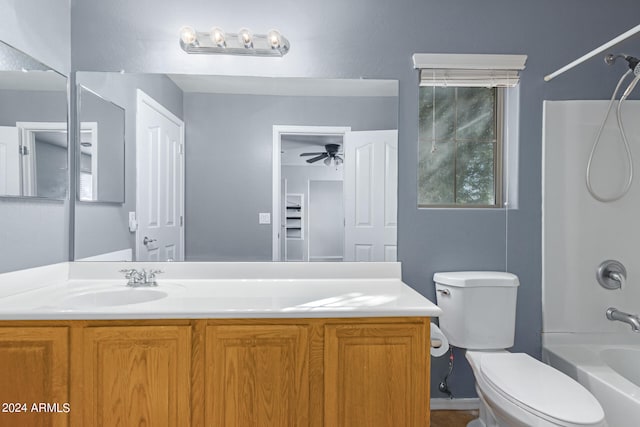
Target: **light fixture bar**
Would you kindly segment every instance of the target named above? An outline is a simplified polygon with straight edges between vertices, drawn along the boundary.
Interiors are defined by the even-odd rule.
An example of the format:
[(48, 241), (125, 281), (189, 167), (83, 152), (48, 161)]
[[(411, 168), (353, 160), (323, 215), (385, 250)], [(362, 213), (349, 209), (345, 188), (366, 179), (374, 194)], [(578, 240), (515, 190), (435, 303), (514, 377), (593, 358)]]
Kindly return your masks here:
[(252, 34), (244, 28), (237, 33), (224, 33), (220, 28), (215, 28), (208, 32), (204, 32), (196, 31), (189, 27), (183, 27), (180, 32), (180, 45), (183, 50), (190, 54), (221, 54), (240, 55), (281, 57), (288, 53), (290, 46), (289, 41), (277, 31), (272, 30), (267, 34)]

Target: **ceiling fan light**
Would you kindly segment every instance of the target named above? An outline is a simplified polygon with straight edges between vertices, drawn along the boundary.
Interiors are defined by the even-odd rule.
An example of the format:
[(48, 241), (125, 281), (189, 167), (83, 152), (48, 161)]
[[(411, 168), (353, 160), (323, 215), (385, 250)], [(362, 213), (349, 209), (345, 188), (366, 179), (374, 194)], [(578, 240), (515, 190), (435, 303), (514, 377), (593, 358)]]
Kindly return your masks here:
[(343, 163), (343, 159), (341, 157), (337, 156), (335, 158), (335, 165), (338, 166), (342, 164)]
[(330, 166), (332, 157), (327, 157), (324, 161), (324, 163), (326, 166)]

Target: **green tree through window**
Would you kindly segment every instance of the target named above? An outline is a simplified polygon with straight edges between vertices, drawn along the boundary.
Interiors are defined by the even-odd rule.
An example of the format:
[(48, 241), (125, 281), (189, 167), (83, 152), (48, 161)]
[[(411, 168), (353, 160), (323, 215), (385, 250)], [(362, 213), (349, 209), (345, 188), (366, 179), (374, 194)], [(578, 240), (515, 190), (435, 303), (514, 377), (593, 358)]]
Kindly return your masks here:
[(418, 180), (418, 205), (428, 207), (448, 206), (493, 207), (500, 205), (500, 186), (499, 165), (501, 147), (500, 132), (498, 125), (500, 108), (499, 103), (499, 89), (479, 87), (436, 87), (419, 87), (419, 157)]

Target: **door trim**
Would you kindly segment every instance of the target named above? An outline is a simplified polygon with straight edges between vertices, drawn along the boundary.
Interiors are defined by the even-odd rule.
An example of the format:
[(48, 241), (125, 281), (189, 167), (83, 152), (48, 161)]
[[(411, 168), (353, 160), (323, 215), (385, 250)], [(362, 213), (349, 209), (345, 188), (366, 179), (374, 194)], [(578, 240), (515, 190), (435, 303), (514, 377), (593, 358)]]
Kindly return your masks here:
[(281, 222), (281, 216), (280, 212), (281, 200), (280, 196), (281, 188), (281, 135), (285, 134), (296, 135), (344, 135), (352, 130), (350, 126), (305, 126), (283, 125), (273, 125), (273, 132), (272, 171), (272, 261), (282, 261), (280, 254)]
[[(181, 169), (180, 177), (181, 195), (179, 202), (178, 200), (180, 214), (183, 220), (180, 229), (180, 245), (181, 249), (180, 258), (184, 260), (185, 250), (184, 242), (185, 240), (185, 197), (185, 154), (186, 150), (185, 143), (185, 127), (184, 122), (165, 107), (150, 96), (138, 88), (136, 91), (137, 96), (136, 107), (136, 204), (135, 209), (137, 218), (141, 206), (140, 193), (138, 186), (141, 181), (139, 163), (140, 157), (138, 139), (140, 129), (138, 117), (142, 105), (146, 105), (176, 124), (180, 130), (180, 144), (182, 148), (180, 159)], [(135, 234), (135, 259), (139, 261), (139, 248), (138, 250), (139, 229), (137, 228)]]

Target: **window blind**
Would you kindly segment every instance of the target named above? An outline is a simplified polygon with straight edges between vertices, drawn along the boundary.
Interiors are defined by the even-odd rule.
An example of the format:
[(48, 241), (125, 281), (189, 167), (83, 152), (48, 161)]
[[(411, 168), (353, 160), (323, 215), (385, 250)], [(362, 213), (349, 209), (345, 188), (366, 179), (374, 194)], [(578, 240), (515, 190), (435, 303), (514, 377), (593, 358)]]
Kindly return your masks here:
[(414, 54), (414, 68), (420, 69), (420, 86), (485, 87), (515, 87), (519, 82), (519, 71), (524, 69), (527, 55), (519, 55), (436, 54)]

